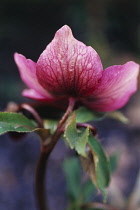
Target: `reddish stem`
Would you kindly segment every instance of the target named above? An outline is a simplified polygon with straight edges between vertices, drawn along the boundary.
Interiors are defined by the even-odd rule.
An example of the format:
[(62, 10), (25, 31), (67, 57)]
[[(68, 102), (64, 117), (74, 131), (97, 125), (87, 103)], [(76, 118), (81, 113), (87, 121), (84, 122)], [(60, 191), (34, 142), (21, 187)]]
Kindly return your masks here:
[(45, 187), (45, 179), (46, 171), (46, 167), (48, 156), (47, 154), (41, 151), (37, 166), (36, 172), (35, 183), (36, 191), (36, 195), (37, 205), (39, 210), (47, 210), (48, 208), (47, 204), (47, 200), (45, 190), (46, 192)]
[(66, 121), (70, 114), (73, 110), (75, 104), (75, 100), (74, 98), (70, 98), (69, 101), (69, 105), (65, 113), (59, 122), (57, 128), (55, 132), (52, 136), (50, 135), (44, 142), (44, 138), (41, 142), (41, 151), (40, 156), (37, 167), (36, 174), (36, 183), (35, 181), (36, 187), (36, 196), (38, 207), (39, 210), (47, 210), (48, 208), (46, 203), (45, 186), (45, 182), (46, 166), (48, 158), (51, 152), (56, 144), (62, 133), (62, 129)]
[(20, 105), (20, 108), (24, 109), (30, 112), (33, 116), (37, 122), (39, 127), (42, 128), (43, 128), (43, 124), (42, 120), (36, 110), (31, 106), (28, 104), (24, 103)]
[(77, 127), (82, 127), (86, 128), (89, 127), (92, 132), (94, 136), (97, 136), (97, 131), (95, 127), (87, 123), (77, 123), (77, 125), (76, 123)]

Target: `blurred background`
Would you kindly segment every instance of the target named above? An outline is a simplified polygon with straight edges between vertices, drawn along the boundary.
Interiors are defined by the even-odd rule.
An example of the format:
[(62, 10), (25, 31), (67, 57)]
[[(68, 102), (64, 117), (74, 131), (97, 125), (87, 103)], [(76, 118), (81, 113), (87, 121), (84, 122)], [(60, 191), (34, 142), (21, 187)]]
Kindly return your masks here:
[[(140, 63), (140, 1), (136, 0), (131, 1), (125, 0), (56, 0), (0, 0), (0, 111), (4, 110), (8, 102), (11, 101), (18, 103), (29, 101), (20, 95), (25, 86), (20, 79), (18, 71), (12, 55), (16, 52), (20, 53), (36, 62), (41, 53), (49, 42), (53, 39), (55, 32), (61, 27), (66, 24), (70, 26), (75, 37), (86, 44), (92, 46), (99, 54), (103, 63), (104, 68), (116, 64), (123, 64), (130, 60)], [(117, 169), (114, 173), (109, 191), (111, 195), (117, 198), (114, 202), (116, 206), (125, 208), (125, 200), (132, 195), (140, 167), (140, 95), (139, 91), (132, 97), (127, 106), (121, 110), (130, 120), (130, 124), (124, 125), (112, 119), (107, 119), (102, 122), (94, 123), (98, 130), (101, 141), (109, 155), (117, 150), (120, 155)], [(38, 137), (34, 134), (29, 134), (21, 141), (15, 142), (10, 139), (9, 135), (0, 136), (0, 210), (14, 210), (18, 209), (23, 210), (35, 210), (34, 189), (34, 174), (40, 147)], [(48, 184), (49, 204), (51, 210), (65, 210), (67, 205), (65, 176), (62, 169), (61, 164), (65, 157), (71, 155), (71, 153), (61, 140), (57, 145), (50, 158), (48, 174)], [(133, 207), (132, 209), (137, 210), (137, 206)]]

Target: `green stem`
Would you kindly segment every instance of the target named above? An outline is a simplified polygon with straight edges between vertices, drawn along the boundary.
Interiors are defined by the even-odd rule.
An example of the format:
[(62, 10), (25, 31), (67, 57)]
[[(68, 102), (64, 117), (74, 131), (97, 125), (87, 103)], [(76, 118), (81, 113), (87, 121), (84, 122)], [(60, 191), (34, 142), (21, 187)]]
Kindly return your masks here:
[(59, 122), (57, 128), (55, 132), (52, 136), (47, 137), (47, 138), (44, 142), (44, 138), (42, 142), (41, 140), (42, 145), (41, 146), (41, 150), (39, 159), (36, 171), (36, 178), (35, 183), (36, 187), (36, 197), (38, 206), (38, 210), (48, 210), (47, 204), (46, 200), (47, 200), (45, 192), (45, 178), (47, 161), (50, 154), (56, 144), (62, 133), (62, 131), (66, 121), (70, 114), (73, 110), (75, 104), (75, 100), (74, 98), (70, 98), (69, 101), (69, 105), (65, 113)]

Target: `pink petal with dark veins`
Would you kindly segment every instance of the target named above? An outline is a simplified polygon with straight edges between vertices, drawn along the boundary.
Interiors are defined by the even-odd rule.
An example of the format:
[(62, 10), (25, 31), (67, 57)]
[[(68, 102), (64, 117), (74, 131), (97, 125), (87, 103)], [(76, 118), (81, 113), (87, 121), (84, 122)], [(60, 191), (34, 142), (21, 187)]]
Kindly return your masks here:
[(29, 90), (25, 90), (23, 93), (23, 95), (28, 97), (31, 98), (37, 99), (38, 98), (43, 98), (47, 101), (52, 99), (53, 101), (53, 96), (45, 90), (43, 88), (38, 82), (36, 75), (36, 63), (29, 59), (25, 59), (27, 58), (22, 55), (17, 53), (15, 53), (14, 56), (14, 58), (19, 70), (21, 78), (26, 85), (30, 88)]
[(38, 101), (43, 102), (45, 103), (46, 101), (46, 105), (48, 105), (56, 107), (63, 109), (66, 109), (68, 105), (68, 98), (63, 97), (59, 96), (61, 97), (56, 97), (52, 99), (53, 98), (47, 98), (39, 94), (39, 93), (32, 89), (25, 89), (22, 93), (23, 96), (33, 99)]
[(57, 95), (82, 96), (86, 96), (90, 94), (97, 85), (99, 80), (102, 75), (102, 65), (99, 57), (96, 51), (92, 48), (87, 46), (73, 37), (71, 29), (65, 25), (61, 29), (57, 31), (54, 38), (50, 44), (46, 48), (41, 55), (37, 63), (37, 77), (40, 84), (47, 90)]
[(52, 101), (52, 98), (49, 98), (45, 96), (41, 95), (40, 96), (40, 92), (39, 94), (36, 90), (32, 89), (25, 89), (24, 91), (23, 89), (22, 95), (29, 98), (41, 101), (50, 101), (48, 100)]
[(139, 65), (131, 61), (123, 65), (117, 65), (109, 67), (103, 71), (103, 75), (100, 83), (96, 88), (91, 97), (87, 100), (83, 101), (85, 105), (94, 110), (106, 112), (104, 111), (112, 111), (118, 109), (122, 107), (126, 104), (130, 97), (137, 89), (137, 80), (139, 69)]

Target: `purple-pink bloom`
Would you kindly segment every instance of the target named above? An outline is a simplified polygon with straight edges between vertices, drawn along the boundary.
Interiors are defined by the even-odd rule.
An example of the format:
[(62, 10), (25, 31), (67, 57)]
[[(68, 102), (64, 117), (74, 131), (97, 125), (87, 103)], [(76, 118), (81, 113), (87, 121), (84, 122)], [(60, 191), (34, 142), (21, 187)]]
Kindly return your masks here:
[(77, 101), (96, 111), (112, 111), (120, 108), (126, 104), (130, 97), (137, 89), (137, 80), (139, 69), (139, 65), (132, 61), (128, 62), (123, 65), (115, 65), (103, 70), (102, 64), (99, 56), (95, 50), (92, 47), (88, 46), (74, 38), (71, 29), (66, 25), (57, 31), (54, 38), (40, 56), (36, 63), (29, 59), (26, 59), (22, 54), (15, 53), (14, 58), (20, 72), (20, 76), (29, 89), (23, 90), (23, 96), (53, 104), (58, 103), (62, 104), (68, 101), (68, 97), (75, 97)]

